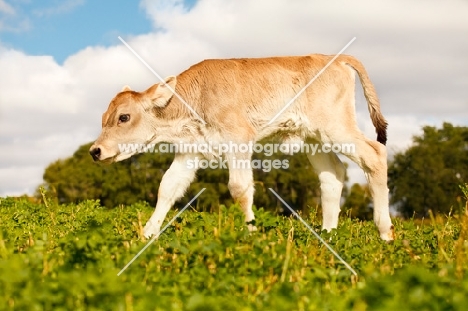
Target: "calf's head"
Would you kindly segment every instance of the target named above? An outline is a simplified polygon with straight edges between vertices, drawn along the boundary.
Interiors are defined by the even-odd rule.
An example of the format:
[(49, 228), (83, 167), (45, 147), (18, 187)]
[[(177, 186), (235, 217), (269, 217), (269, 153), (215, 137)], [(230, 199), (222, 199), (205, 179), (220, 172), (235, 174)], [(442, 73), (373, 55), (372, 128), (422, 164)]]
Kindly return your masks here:
[(171, 76), (165, 79), (165, 83), (156, 84), (143, 92), (139, 92), (133, 91), (127, 86), (112, 99), (107, 110), (102, 117), (102, 131), (100, 135), (91, 147), (89, 152), (95, 161), (101, 161), (107, 163), (117, 162), (128, 158), (137, 153), (137, 149), (131, 149), (123, 150), (124, 144), (144, 144), (152, 141), (155, 137), (155, 121), (157, 122), (153, 109), (161, 108), (165, 107), (174, 94), (170, 89), (174, 90), (176, 85), (176, 77)]

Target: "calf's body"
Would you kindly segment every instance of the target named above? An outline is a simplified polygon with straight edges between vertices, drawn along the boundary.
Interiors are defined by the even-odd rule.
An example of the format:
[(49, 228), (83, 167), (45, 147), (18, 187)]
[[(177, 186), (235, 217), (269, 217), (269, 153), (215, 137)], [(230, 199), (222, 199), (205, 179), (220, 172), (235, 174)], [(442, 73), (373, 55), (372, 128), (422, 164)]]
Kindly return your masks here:
[[(112, 100), (102, 119), (102, 132), (89, 151), (95, 160), (106, 162), (119, 161), (130, 157), (132, 153), (121, 153), (119, 144), (146, 144), (162, 142), (176, 143), (231, 143), (248, 144), (273, 135), (284, 141), (309, 141), (324, 144), (355, 144), (354, 152), (342, 152), (364, 170), (374, 202), (374, 220), (382, 239), (391, 241), (394, 237), (393, 226), (389, 215), (387, 177), (386, 130), (387, 123), (381, 113), (375, 89), (361, 63), (352, 56), (341, 55), (283, 112), (274, 119), (277, 114), (334, 57), (326, 55), (307, 55), (309, 56), (247, 59), (206, 60), (191, 67), (176, 77), (168, 77), (164, 83), (154, 85), (144, 92), (135, 92), (126, 87)], [(159, 232), (166, 214), (176, 201), (182, 197), (195, 176), (197, 168), (186, 164), (197, 157), (214, 158), (215, 154), (178, 153), (161, 181), (156, 209), (144, 228), (144, 234), (148, 237)], [(340, 208), (340, 199), (346, 169), (335, 153), (316, 153), (307, 155), (321, 181), (321, 200), (323, 212), (323, 229), (330, 230), (337, 227)], [(229, 189), (233, 198), (238, 202), (245, 214), (245, 219), (248, 223), (254, 219), (252, 208), (254, 188), (252, 170), (248, 168), (241, 169), (233, 167), (234, 160), (249, 160), (253, 154), (232, 149), (223, 154), (229, 166)], [(371, 119), (377, 131), (377, 141), (366, 138), (357, 126), (354, 100), (355, 72), (358, 73), (367, 101)], [(196, 113), (190, 112), (180, 98), (190, 105)], [(174, 96), (173, 89), (180, 96)]]

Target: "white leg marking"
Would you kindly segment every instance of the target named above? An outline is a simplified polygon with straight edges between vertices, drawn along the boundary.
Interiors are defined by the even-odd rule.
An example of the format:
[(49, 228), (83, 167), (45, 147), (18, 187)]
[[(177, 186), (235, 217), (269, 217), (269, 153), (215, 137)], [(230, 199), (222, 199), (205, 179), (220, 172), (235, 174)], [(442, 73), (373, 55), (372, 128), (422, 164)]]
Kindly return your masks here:
[[(252, 170), (250, 166), (251, 154), (240, 153), (238, 154), (227, 154), (226, 157), (228, 159), (229, 169), (229, 178), (228, 187), (232, 197), (240, 206), (245, 215), (245, 221), (248, 222), (253, 221), (255, 217), (252, 208), (254, 191), (253, 174)], [(250, 231), (256, 231), (256, 226), (249, 224), (248, 227)], [(248, 167), (242, 167), (242, 161), (248, 161)]]
[(332, 229), (337, 228), (340, 209), (340, 201), (345, 175), (345, 168), (343, 164), (336, 154), (332, 153), (316, 153), (315, 155), (307, 154), (309, 160), (313, 166), (320, 180), (321, 196), (323, 219), (322, 229), (329, 231)]
[(186, 190), (195, 177), (196, 167), (188, 168), (187, 161), (192, 159), (196, 156), (192, 154), (178, 154), (169, 168), (164, 175), (161, 182), (158, 193), (158, 199), (155, 210), (151, 217), (144, 227), (144, 236), (148, 238), (159, 233), (162, 224), (168, 212), (175, 202), (183, 196)]
[(389, 191), (387, 185), (387, 156), (386, 147), (378, 142), (365, 139), (359, 140), (355, 140), (356, 144), (356, 153), (345, 154), (362, 168), (369, 183), (369, 187), (374, 203), (374, 221), (379, 231), (381, 239), (388, 241), (394, 240), (394, 228), (390, 217), (389, 208), (389, 199), (388, 195)]

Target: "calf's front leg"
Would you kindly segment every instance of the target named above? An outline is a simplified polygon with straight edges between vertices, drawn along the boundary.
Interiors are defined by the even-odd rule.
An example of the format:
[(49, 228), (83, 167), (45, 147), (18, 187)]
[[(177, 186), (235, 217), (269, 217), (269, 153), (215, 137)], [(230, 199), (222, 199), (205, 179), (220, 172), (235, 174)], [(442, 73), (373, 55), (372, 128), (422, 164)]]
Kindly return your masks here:
[(162, 178), (158, 193), (158, 198), (155, 210), (143, 229), (143, 233), (146, 238), (148, 238), (159, 233), (161, 226), (168, 212), (175, 202), (182, 197), (192, 181), (194, 180), (197, 169), (194, 165), (190, 165), (189, 161), (193, 160), (199, 155), (187, 154), (177, 154), (175, 157), (173, 162)]

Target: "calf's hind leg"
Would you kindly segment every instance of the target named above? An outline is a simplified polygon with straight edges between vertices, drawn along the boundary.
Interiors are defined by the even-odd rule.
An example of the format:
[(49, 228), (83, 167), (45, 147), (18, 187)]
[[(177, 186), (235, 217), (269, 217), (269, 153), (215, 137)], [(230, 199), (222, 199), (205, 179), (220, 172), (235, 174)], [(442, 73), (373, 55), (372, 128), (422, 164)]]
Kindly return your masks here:
[(354, 143), (354, 152), (344, 150), (344, 154), (359, 165), (363, 170), (368, 181), (370, 190), (374, 203), (374, 222), (378, 229), (382, 239), (387, 241), (394, 240), (394, 228), (391, 221), (389, 210), (389, 200), (388, 195), (389, 191), (387, 185), (387, 156), (386, 147), (381, 143), (367, 139), (363, 134), (358, 139), (350, 137), (349, 141)]
[[(225, 155), (228, 161), (229, 171), (229, 178), (228, 187), (234, 201), (239, 204), (245, 216), (245, 222), (250, 223), (255, 219), (254, 214), (252, 209), (254, 190), (253, 174), (251, 166), (251, 154), (241, 153), (236, 154), (231, 154)], [(255, 231), (257, 228), (252, 224), (248, 224), (248, 227), (249, 231)]]
[(342, 190), (345, 177), (345, 167), (341, 161), (335, 153), (316, 153), (315, 155), (307, 154), (308, 158), (319, 178), (321, 193), (322, 216), (323, 218), (322, 229), (329, 231), (337, 227), (340, 210), (340, 203)]

